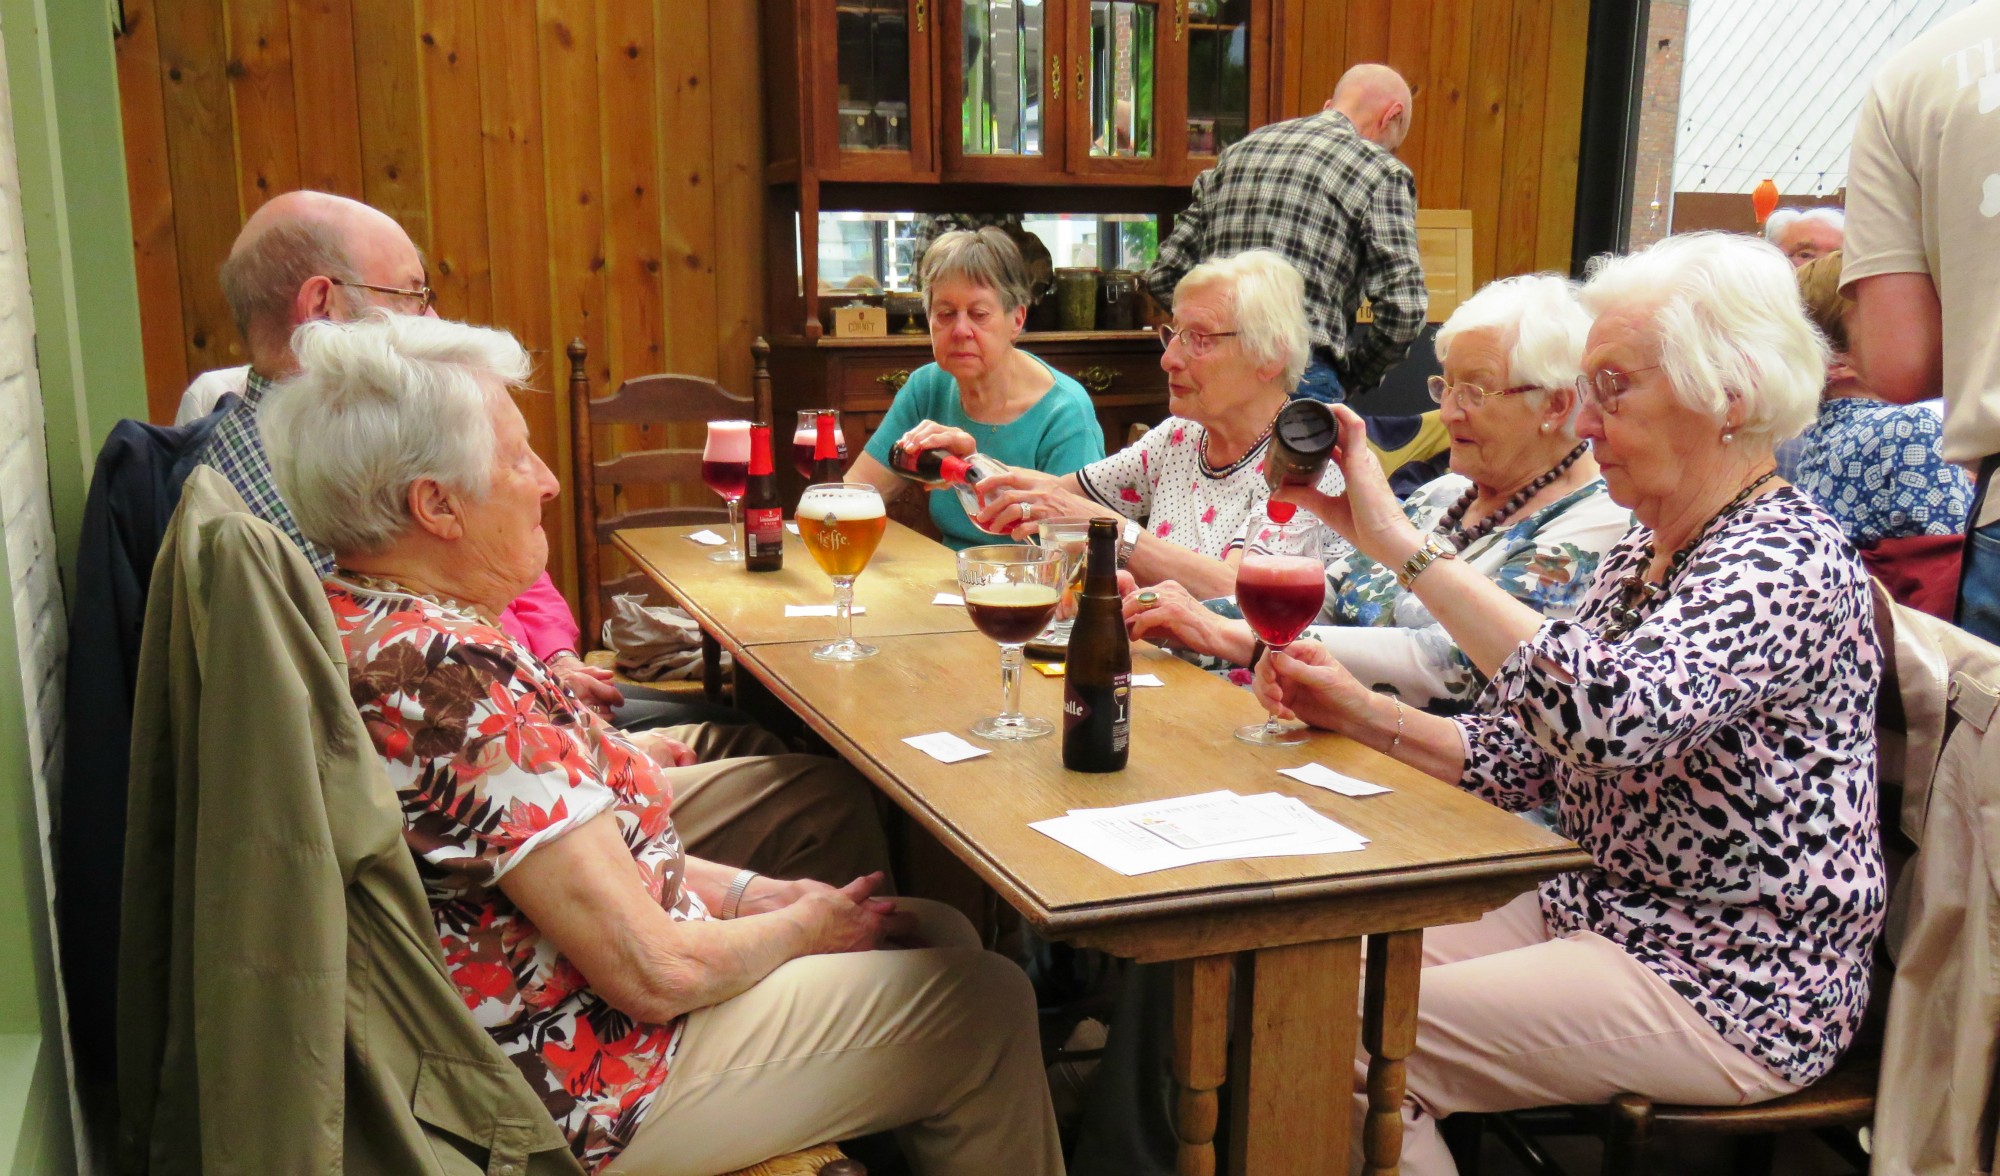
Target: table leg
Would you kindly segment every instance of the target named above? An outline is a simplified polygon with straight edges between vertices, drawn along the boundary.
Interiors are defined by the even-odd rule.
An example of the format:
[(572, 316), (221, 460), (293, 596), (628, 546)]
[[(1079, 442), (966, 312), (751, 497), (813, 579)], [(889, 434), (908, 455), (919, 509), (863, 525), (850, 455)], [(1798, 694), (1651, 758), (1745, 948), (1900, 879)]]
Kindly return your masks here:
[(721, 646), (713, 635), (704, 630), (702, 634), (702, 666), (704, 693), (709, 702), (722, 702)]
[(1239, 978), (1232, 1065), (1232, 1176), (1319, 1176), (1348, 1169), (1353, 1115), (1353, 1070), (1360, 971), (1360, 939), (1349, 939), (1256, 950)]
[(1422, 931), (1414, 930), (1368, 936), (1363, 1037), (1370, 1056), (1367, 1086), (1368, 1111), (1363, 1141), (1366, 1176), (1395, 1176), (1399, 1169), (1403, 1127), (1401, 1113), (1405, 1090), (1405, 1060), (1414, 1049), (1422, 955)]
[(1213, 1176), (1216, 1169), (1213, 1141), (1219, 1117), (1218, 1089), (1226, 1078), (1229, 986), (1233, 955), (1177, 961), (1174, 967), (1174, 1037), (1173, 1072), (1177, 1088), (1176, 1128), (1179, 1140), (1177, 1176)]

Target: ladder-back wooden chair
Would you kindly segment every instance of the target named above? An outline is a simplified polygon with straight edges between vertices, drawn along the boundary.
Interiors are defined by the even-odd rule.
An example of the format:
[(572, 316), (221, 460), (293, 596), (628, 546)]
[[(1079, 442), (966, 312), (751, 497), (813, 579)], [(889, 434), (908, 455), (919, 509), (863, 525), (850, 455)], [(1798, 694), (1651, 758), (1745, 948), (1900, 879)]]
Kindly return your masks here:
[[(607, 578), (604, 573), (613, 533), (628, 528), (727, 523), (727, 509), (699, 479), (703, 437), (694, 436), (692, 446), (673, 443), (671, 425), (701, 425), (717, 419), (767, 419), (770, 397), (767, 344), (760, 338), (753, 342), (754, 396), (741, 396), (706, 378), (674, 374), (645, 375), (626, 380), (607, 396), (592, 398), (586, 344), (580, 337), (569, 343), (574, 509), (585, 645), (597, 646), (614, 594), (644, 594), (658, 599), (661, 593), (643, 571), (633, 568)], [(623, 452), (601, 435), (613, 426), (669, 426), (665, 447)], [(712, 697), (720, 690), (719, 651), (711, 641), (704, 641), (704, 684)], [(657, 488), (641, 501), (665, 501), (668, 505), (622, 505), (627, 490)], [(607, 511), (599, 503), (602, 491), (609, 491), (613, 506)]]

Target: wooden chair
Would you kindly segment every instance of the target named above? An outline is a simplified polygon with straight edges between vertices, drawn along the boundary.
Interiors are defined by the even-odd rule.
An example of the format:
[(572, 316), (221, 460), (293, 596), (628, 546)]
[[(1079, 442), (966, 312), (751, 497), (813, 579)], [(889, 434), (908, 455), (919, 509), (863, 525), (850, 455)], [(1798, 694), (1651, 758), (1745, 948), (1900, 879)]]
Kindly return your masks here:
[[(1816, 1083), (1790, 1095), (1748, 1106), (1688, 1106), (1659, 1103), (1639, 1094), (1620, 1094), (1604, 1105), (1544, 1109), (1483, 1116), (1453, 1116), (1446, 1137), (1465, 1174), (1476, 1176), (1479, 1130), (1489, 1126), (1529, 1170), (1540, 1176), (1559, 1176), (1563, 1171), (1536, 1142), (1536, 1135), (1596, 1134), (1604, 1141), (1602, 1176), (1649, 1176), (1653, 1143), (1668, 1136), (1736, 1137), (1730, 1169), (1737, 1176), (1763, 1176), (1771, 1171), (1777, 1136), (1808, 1131), (1860, 1171), (1868, 1171), (1869, 1158), (1857, 1141), (1856, 1130), (1872, 1123), (1884, 1025), (1894, 968), (1885, 946), (1878, 943), (1869, 1005), (1849, 1051)], [(1884, 674), (1878, 700), (1878, 776), (1891, 762), (1880, 749), (1895, 743), (1904, 728), (1904, 710), (1894, 663), (1894, 611), (1876, 597), (1877, 628), (1885, 653)], [(1878, 822), (1892, 890), (1902, 864), (1915, 850), (1895, 819), (1900, 809), (1900, 779), (1885, 783), (1878, 799)]]
[[(568, 346), (577, 548), (586, 647), (598, 645), (612, 596), (622, 594), (658, 595), (653, 581), (637, 568), (607, 580), (602, 573), (605, 550), (614, 532), (627, 528), (727, 523), (728, 511), (700, 481), (701, 448), (669, 446), (645, 450), (597, 455), (599, 430), (614, 426), (696, 424), (719, 419), (768, 419), (770, 396), (767, 343), (760, 338), (753, 343), (754, 399), (729, 392), (712, 379), (674, 374), (647, 375), (627, 380), (606, 397), (592, 398), (585, 342), (577, 337)], [(611, 488), (615, 500), (626, 488), (659, 487), (667, 500), (700, 504), (638, 507), (605, 513), (600, 510), (599, 489)], [(720, 694), (720, 650), (711, 642), (705, 642), (703, 684), (711, 698)]]
[(801, 1152), (773, 1158), (725, 1176), (866, 1176), (867, 1169), (857, 1161), (847, 1158), (837, 1145), (827, 1144)]

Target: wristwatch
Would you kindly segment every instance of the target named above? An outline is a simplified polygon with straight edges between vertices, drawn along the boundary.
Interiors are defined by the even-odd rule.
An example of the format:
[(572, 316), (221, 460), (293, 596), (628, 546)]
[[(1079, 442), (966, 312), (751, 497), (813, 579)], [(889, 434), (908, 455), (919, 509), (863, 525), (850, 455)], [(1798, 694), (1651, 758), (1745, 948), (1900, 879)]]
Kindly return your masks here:
[(1120, 570), (1126, 567), (1142, 533), (1141, 525), (1136, 520), (1126, 519), (1122, 526), (1117, 546), (1116, 565)]
[(1456, 557), (1456, 549), (1433, 532), (1425, 535), (1419, 549), (1410, 556), (1396, 573), (1399, 585), (1404, 591), (1409, 591), (1417, 577), (1434, 562), (1439, 559), (1451, 559)]

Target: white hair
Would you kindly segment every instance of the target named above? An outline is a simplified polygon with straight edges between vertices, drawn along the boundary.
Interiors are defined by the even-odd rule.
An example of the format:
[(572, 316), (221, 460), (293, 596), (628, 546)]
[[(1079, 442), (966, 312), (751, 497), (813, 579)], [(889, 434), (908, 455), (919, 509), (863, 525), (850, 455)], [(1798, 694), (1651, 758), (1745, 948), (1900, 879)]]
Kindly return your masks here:
[(1660, 366), (1677, 396), (1691, 408), (1723, 421), (1732, 397), (1740, 401), (1745, 414), (1736, 435), (1775, 443), (1798, 434), (1815, 419), (1830, 354), (1825, 340), (1804, 315), (1793, 265), (1773, 245), (1739, 234), (1702, 232), (1666, 237), (1640, 253), (1598, 259), (1579, 295), (1585, 309), (1599, 320), (1614, 309), (1650, 309), (1660, 351)]
[(1238, 343), (1245, 355), (1258, 364), (1279, 363), (1283, 366), (1282, 379), (1286, 390), (1295, 389), (1310, 360), (1310, 331), (1305, 309), (1305, 286), (1299, 271), (1282, 255), (1267, 249), (1255, 249), (1205, 262), (1192, 268), (1175, 287), (1175, 302), (1192, 289), (1219, 287), (1226, 290), (1234, 318)]
[[(1507, 339), (1507, 383), (1545, 389), (1572, 388), (1582, 371), (1582, 361), (1592, 317), (1579, 302), (1575, 283), (1555, 273), (1541, 273), (1507, 278), (1491, 282), (1458, 306), (1438, 330), (1433, 344), (1439, 363), (1445, 362), (1454, 338), (1467, 331), (1498, 328)], [(1573, 403), (1564, 427), (1572, 429), (1578, 405)]]
[(531, 366), (526, 352), (510, 333), (428, 317), (377, 312), (351, 322), (312, 321), (297, 328), (291, 344), (301, 370), (275, 390), (259, 411), (260, 429), (278, 489), (306, 538), (339, 554), (375, 552), (393, 542), (409, 526), (408, 490), (415, 481), (427, 478), (477, 499), (489, 492), (495, 443), (490, 400), (503, 388), (525, 382)]
[(1825, 223), (1844, 233), (1844, 210), (1835, 206), (1817, 206), (1808, 209), (1786, 208), (1775, 210), (1765, 222), (1764, 231), (1765, 239), (1775, 245), (1779, 242), (1783, 234), (1793, 223), (1803, 221)]

